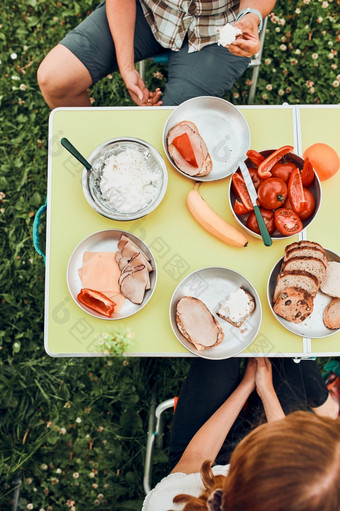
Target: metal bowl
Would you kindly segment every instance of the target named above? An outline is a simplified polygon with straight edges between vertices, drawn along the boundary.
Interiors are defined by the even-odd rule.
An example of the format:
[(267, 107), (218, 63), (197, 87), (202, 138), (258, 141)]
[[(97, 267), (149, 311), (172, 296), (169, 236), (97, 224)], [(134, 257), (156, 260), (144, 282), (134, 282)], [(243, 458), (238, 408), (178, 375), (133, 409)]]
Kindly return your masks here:
[[(156, 286), (157, 278), (157, 267), (155, 259), (151, 251), (141, 239), (131, 233), (121, 230), (110, 229), (110, 230), (99, 231), (92, 234), (81, 241), (74, 250), (70, 256), (67, 268), (67, 283), (70, 294), (77, 305), (88, 314), (99, 319), (112, 320), (117, 320), (126, 318), (137, 313), (146, 305), (153, 295)], [(115, 313), (110, 317), (106, 317), (86, 307), (77, 300), (77, 296), (82, 287), (82, 283), (78, 271), (82, 267), (84, 252), (112, 252), (117, 250), (118, 241), (123, 234), (133, 241), (146, 255), (149, 259), (152, 266), (153, 270), (150, 274), (150, 282), (151, 288), (145, 292), (144, 301), (140, 304), (135, 304), (126, 299), (121, 311)]]
[[(197, 181), (213, 181), (225, 178), (236, 170), (240, 158), (244, 159), (250, 145), (250, 130), (247, 121), (240, 111), (233, 105), (224, 99), (208, 96), (203, 96), (187, 100), (177, 107), (168, 118), (163, 130), (163, 145), (164, 151), (169, 161), (174, 168), (185, 177)], [(190, 176), (179, 169), (173, 161), (168, 151), (167, 139), (169, 131), (178, 123), (185, 120), (193, 122), (197, 127), (199, 132), (206, 144), (213, 163), (213, 169), (208, 175), (202, 176)]]
[[(331, 297), (323, 293), (319, 290), (314, 300), (314, 306), (312, 314), (303, 322), (298, 324), (288, 321), (274, 312), (273, 305), (273, 297), (278, 276), (280, 272), (283, 259), (283, 256), (274, 266), (269, 276), (267, 286), (267, 299), (273, 315), (281, 325), (289, 331), (299, 336), (309, 338), (322, 338), (330, 336), (339, 331), (339, 329), (330, 329), (325, 326), (323, 322), (323, 314), (325, 309), (331, 300)], [(327, 249), (325, 249), (329, 261), (333, 261), (340, 262), (340, 257), (335, 253)]]
[[(170, 323), (173, 331), (178, 340), (187, 350), (196, 355), (206, 359), (217, 360), (225, 359), (237, 355), (248, 347), (255, 338), (258, 333), (261, 324), (262, 316), (262, 308), (260, 299), (256, 290), (250, 282), (243, 276), (239, 273), (231, 269), (223, 267), (206, 267), (193, 272), (183, 279), (176, 288), (173, 294), (170, 302), (169, 313)], [(217, 346), (198, 351), (181, 333), (177, 327), (176, 318), (176, 306), (178, 301), (185, 296), (191, 296), (199, 299), (207, 306), (209, 310), (220, 324), (224, 333), (224, 340)], [(255, 310), (246, 320), (240, 328), (235, 327), (226, 321), (218, 317), (216, 314), (220, 302), (227, 298), (231, 292), (235, 291), (242, 286), (247, 292), (251, 294), (255, 301)]]
[[(140, 218), (152, 212), (160, 203), (163, 198), (166, 191), (168, 178), (166, 165), (163, 159), (156, 149), (145, 141), (135, 138), (124, 137), (110, 140), (97, 147), (91, 154), (88, 159), (92, 166), (91, 172), (84, 167), (82, 175), (82, 186), (85, 197), (87, 201), (93, 209), (105, 217), (111, 219), (121, 221), (128, 221)], [(104, 197), (100, 186), (104, 167), (110, 157), (116, 155), (116, 156), (129, 149), (133, 149), (139, 152), (147, 163), (148, 168), (153, 174), (151, 187), (154, 188), (151, 199), (146, 203), (141, 206), (131, 207), (127, 208), (127, 194), (120, 188), (116, 188), (111, 196), (111, 201)], [(135, 187), (134, 182), (131, 186), (131, 195)]]
[[(228, 195), (230, 208), (236, 220), (242, 228), (243, 227), (248, 233), (248, 234), (261, 240), (261, 235), (260, 235), (249, 229), (246, 225), (248, 214), (240, 215), (236, 215), (234, 208), (235, 201), (239, 198), (234, 191), (232, 185), (232, 179), (230, 179), (229, 186)], [(314, 171), (315, 178), (312, 184), (308, 189), (312, 192), (315, 200), (315, 208), (313, 214), (307, 219), (302, 221), (304, 229), (312, 223), (316, 217), (320, 208), (322, 196), (321, 184), (316, 172)], [(285, 158), (289, 161), (294, 162), (301, 170), (305, 160), (293, 153), (289, 153)], [(280, 240), (296, 236), (296, 234), (288, 236), (282, 234), (276, 229), (270, 237), (274, 240)], [(275, 149), (259, 151), (266, 159)], [(246, 165), (250, 168), (257, 168), (248, 157), (245, 161)]]

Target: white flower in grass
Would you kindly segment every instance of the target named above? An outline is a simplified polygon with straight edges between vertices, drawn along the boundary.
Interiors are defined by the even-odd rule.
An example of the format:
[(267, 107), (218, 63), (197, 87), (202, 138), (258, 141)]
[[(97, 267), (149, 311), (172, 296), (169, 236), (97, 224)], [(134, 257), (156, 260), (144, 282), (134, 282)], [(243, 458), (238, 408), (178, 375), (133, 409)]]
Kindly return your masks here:
[(331, 59), (335, 58), (334, 57), (334, 55), (335, 54), (332, 53), (328, 54), (328, 58)]
[(323, 18), (321, 17), (322, 16), (318, 17), (316, 21), (317, 21), (317, 23), (321, 24), (323, 22)]
[(323, 8), (327, 8), (329, 5), (330, 4), (326, 1), (324, 1), (321, 6)]
[(271, 64), (271, 60), (272, 59), (268, 58), (266, 59), (265, 60), (265, 65), (270, 65)]
[(76, 423), (78, 423), (78, 424), (82, 422), (82, 420), (79, 416), (78, 418), (77, 416)]
[(95, 476), (95, 475), (92, 471), (90, 474), (89, 472), (89, 477), (92, 478), (96, 477)]
[(262, 98), (265, 100), (267, 100), (268, 99), (268, 95), (266, 94), (262, 94)]
[(14, 51), (10, 56), (12, 60), (13, 60), (17, 59), (17, 55)]
[(308, 5), (310, 2), (310, 0), (303, 0), (303, 3)]
[(42, 464), (41, 467), (42, 470), (47, 470), (48, 468), (48, 466), (46, 464)]
[(300, 55), (301, 54), (301, 50), (300, 49), (296, 49), (295, 52), (295, 54)]
[(298, 7), (295, 11), (296, 14), (300, 14), (301, 12), (301, 11)]
[(20, 90), (25, 91), (27, 90), (27, 86), (25, 84), (21, 83), (19, 87)]
[(57, 468), (56, 471), (57, 474), (61, 474), (62, 472), (63, 471), (59, 468)]
[(287, 50), (287, 46), (285, 44), (281, 44), (279, 48), (280, 48), (281, 51), (286, 51)]
[(273, 87), (272, 86), (271, 84), (267, 84), (266, 86), (266, 90), (271, 91)]
[(314, 60), (318, 59), (318, 54), (317, 53), (313, 53), (312, 55), (312, 59)]
[(332, 87), (339, 87), (340, 82), (338, 80), (334, 80), (336, 81), (333, 81), (332, 85), (334, 86)]
[(284, 90), (283, 89), (279, 89), (278, 94), (280, 96), (282, 96), (284, 94)]
[(281, 30), (281, 28), (280, 27), (276, 27), (275, 30), (278, 34)]
[(73, 472), (73, 477), (74, 479), (78, 479), (79, 477), (79, 473), (75, 472), (74, 474)]
[(32, 503), (28, 503), (26, 507), (27, 507), (28, 510), (30, 510), (34, 509), (34, 507)]
[(66, 434), (66, 429), (67, 428), (63, 427), (61, 429), (60, 427), (59, 433), (63, 435)]

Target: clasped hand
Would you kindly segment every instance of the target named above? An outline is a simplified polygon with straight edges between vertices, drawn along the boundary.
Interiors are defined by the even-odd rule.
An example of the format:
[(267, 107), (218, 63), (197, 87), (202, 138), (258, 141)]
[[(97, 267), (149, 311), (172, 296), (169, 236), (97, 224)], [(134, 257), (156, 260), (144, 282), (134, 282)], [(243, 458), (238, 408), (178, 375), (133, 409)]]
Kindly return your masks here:
[(271, 363), (268, 358), (253, 358), (248, 361), (243, 378), (242, 383), (248, 386), (252, 392), (255, 388), (260, 397), (269, 392), (273, 392), (274, 390), (272, 378), (272, 367)]

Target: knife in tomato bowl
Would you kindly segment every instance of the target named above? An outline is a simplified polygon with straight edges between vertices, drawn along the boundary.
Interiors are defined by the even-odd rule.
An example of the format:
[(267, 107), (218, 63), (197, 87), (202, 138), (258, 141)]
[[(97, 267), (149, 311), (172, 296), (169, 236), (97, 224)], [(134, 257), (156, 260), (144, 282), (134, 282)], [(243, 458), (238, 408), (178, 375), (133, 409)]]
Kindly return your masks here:
[(239, 167), (248, 191), (254, 210), (259, 227), (262, 238), (265, 246), (272, 246), (272, 239), (269, 233), (259, 207), (257, 204), (257, 193), (253, 182), (248, 169), (244, 161), (239, 161)]

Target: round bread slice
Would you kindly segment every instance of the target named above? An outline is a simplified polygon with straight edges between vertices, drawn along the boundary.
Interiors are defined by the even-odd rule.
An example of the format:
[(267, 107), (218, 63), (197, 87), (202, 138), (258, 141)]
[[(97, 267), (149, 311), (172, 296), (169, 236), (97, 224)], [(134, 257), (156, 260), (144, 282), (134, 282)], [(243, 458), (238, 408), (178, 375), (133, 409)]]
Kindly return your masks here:
[(319, 287), (319, 283), (317, 277), (308, 272), (301, 270), (293, 270), (289, 271), (283, 271), (279, 273), (275, 290), (274, 289), (273, 302), (275, 303), (280, 294), (287, 288), (292, 287), (298, 287), (310, 293), (312, 297), (315, 297), (318, 291)]
[(306, 271), (316, 276), (320, 285), (326, 273), (326, 267), (324, 263), (319, 259), (311, 257), (293, 257), (282, 264), (282, 271), (289, 271), (293, 270)]
[(255, 301), (251, 294), (241, 287), (230, 294), (228, 298), (219, 304), (219, 310), (217, 311), (217, 315), (224, 320), (228, 322), (234, 326), (238, 328), (240, 327), (255, 309)]
[(320, 288), (322, 292), (332, 297), (340, 298), (340, 263), (335, 261), (330, 261), (327, 267), (326, 274), (321, 284)]
[(289, 321), (296, 323), (300, 323), (306, 319), (313, 311), (313, 298), (306, 290), (296, 287), (291, 287), (284, 290), (277, 299), (273, 307), (275, 313)]
[(340, 328), (340, 298), (333, 298), (325, 309), (324, 314), (323, 320), (326, 327), (332, 329), (336, 329)]
[(301, 246), (303, 247), (294, 248), (287, 251), (285, 251), (284, 260), (284, 262), (294, 257), (311, 257), (316, 258), (322, 260), (326, 267), (327, 267), (328, 263), (328, 258), (324, 250), (320, 250), (320, 249), (315, 247)]
[(290, 244), (285, 247), (285, 253), (292, 249), (305, 247), (312, 248), (316, 248), (323, 251), (326, 255), (326, 253), (324, 249), (319, 243), (310, 241), (308, 240), (300, 240), (302, 241), (295, 242)]
[(197, 350), (203, 350), (220, 344), (224, 338), (224, 333), (222, 327), (203, 302), (195, 297), (185, 296), (178, 301), (176, 307), (176, 323), (178, 328), (181, 333), (188, 341), (194, 345)]

